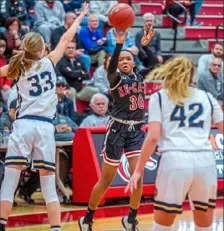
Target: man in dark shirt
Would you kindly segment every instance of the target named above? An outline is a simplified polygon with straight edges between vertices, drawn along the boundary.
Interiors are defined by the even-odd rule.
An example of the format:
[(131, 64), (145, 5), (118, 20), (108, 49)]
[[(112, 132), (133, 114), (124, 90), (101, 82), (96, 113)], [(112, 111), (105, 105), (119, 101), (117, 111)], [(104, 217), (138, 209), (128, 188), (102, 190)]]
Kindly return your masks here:
[(151, 51), (157, 58), (158, 59), (158, 63), (163, 63), (163, 59), (161, 53), (161, 45), (160, 36), (159, 32), (153, 30), (154, 22), (154, 15), (150, 13), (147, 13), (143, 15), (144, 25), (144, 27), (136, 34), (135, 43), (139, 50), (139, 57), (140, 59), (147, 68), (148, 66), (148, 57), (141, 44), (141, 40), (144, 34), (144, 30), (145, 31), (147, 32), (151, 30), (154, 34), (154, 35), (150, 41), (147, 46)]
[[(65, 32), (66, 31), (68, 30), (73, 23), (77, 16), (76, 15), (74, 12), (67, 12), (65, 16), (64, 25), (62, 26), (57, 27), (53, 32), (51, 38), (51, 48), (54, 50), (58, 43), (59, 43), (60, 39)], [(75, 55), (76, 59), (83, 63), (87, 71), (89, 71), (91, 66), (91, 59), (89, 55), (84, 53), (84, 50), (82, 46), (81, 42), (77, 33), (76, 32), (74, 39), (76, 43), (77, 48), (75, 52)]]
[(57, 69), (58, 69), (62, 76), (64, 76), (68, 83), (71, 88), (72, 86), (73, 90), (72, 89), (73, 93), (75, 88), (75, 93), (77, 98), (81, 100), (88, 101), (91, 99), (92, 95), (98, 92), (99, 91), (95, 88), (88, 86), (82, 87), (82, 84), (83, 80), (87, 80), (89, 79), (89, 75), (86, 71), (85, 67), (84, 66), (81, 62), (76, 60), (74, 56), (75, 54), (76, 48), (76, 44), (74, 41), (70, 43), (69, 44), (65, 52), (63, 57), (59, 62), (57, 65)]
[(67, 83), (64, 77), (60, 76), (57, 77), (56, 87), (56, 91), (58, 98), (57, 113), (60, 115), (68, 116), (71, 119), (75, 122), (76, 122), (76, 117), (74, 109), (74, 104), (72, 100), (66, 96), (64, 95), (66, 88)]

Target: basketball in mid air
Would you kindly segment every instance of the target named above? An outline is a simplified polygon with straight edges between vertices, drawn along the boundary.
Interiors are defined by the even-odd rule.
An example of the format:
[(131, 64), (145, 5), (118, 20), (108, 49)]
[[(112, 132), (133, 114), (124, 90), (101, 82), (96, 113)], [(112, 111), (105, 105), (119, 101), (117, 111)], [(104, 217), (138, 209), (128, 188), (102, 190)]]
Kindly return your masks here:
[(125, 3), (118, 3), (111, 9), (108, 16), (110, 24), (114, 27), (119, 30), (125, 30), (132, 26), (134, 24), (135, 18), (135, 13), (131, 6)]

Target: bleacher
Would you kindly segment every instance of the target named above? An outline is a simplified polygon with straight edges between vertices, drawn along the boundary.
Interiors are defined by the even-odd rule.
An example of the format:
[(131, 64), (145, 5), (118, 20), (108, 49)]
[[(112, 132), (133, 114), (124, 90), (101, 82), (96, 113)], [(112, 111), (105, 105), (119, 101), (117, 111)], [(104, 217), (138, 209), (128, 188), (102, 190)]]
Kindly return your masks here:
[[(222, 42), (224, 38), (224, 28), (220, 26), (217, 30), (217, 25), (223, 24), (223, 13), (224, 9), (222, 0), (204, 0), (202, 7), (199, 13), (196, 17), (196, 21), (201, 23), (203, 25), (197, 26), (193, 26), (179, 25), (178, 28), (176, 51), (172, 51), (174, 34), (172, 27), (172, 21), (167, 15), (163, 14), (164, 8), (163, 0), (132, 0), (131, 3), (136, 12), (136, 20), (134, 25), (131, 29), (134, 35), (136, 34), (140, 27), (142, 27), (143, 23), (142, 15), (148, 12), (155, 14), (155, 28), (160, 32), (161, 36), (161, 47), (163, 55), (168, 55), (185, 54), (191, 58), (196, 65), (199, 57), (204, 53), (208, 53), (217, 39)], [(128, 2), (122, 0), (119, 2)], [(217, 32), (217, 38), (215, 37)]]

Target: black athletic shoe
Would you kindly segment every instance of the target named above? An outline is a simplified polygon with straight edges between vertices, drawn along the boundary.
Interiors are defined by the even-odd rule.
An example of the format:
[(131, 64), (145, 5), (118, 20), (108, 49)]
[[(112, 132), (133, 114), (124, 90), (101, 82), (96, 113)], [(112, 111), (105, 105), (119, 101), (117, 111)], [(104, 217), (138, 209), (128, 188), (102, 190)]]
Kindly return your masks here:
[(93, 223), (87, 223), (89, 224), (84, 223), (84, 217), (81, 217), (78, 221), (79, 226), (80, 230), (81, 231), (93, 231), (92, 227)]
[(124, 227), (126, 231), (139, 231), (139, 229), (137, 227), (138, 223), (136, 219), (136, 222), (131, 224), (132, 223), (128, 223), (128, 217), (126, 216), (127, 217), (123, 217), (121, 221), (123, 226)]

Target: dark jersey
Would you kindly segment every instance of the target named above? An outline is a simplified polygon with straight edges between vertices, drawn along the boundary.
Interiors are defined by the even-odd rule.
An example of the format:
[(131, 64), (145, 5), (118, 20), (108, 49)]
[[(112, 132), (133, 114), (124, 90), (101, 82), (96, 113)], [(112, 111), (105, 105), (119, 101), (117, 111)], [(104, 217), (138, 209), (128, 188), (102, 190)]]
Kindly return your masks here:
[(144, 120), (145, 110), (144, 104), (145, 94), (145, 86), (143, 82), (143, 78), (140, 74), (136, 73), (132, 75), (127, 76), (123, 74), (119, 73), (116, 74), (121, 76), (119, 76), (120, 82), (115, 87), (111, 89), (111, 93), (113, 100), (113, 109), (112, 116), (119, 119), (128, 120), (142, 121)]
[(113, 109), (112, 116), (119, 119), (127, 120), (144, 121), (144, 117), (145, 111), (144, 107), (145, 91), (145, 86), (143, 82), (143, 78), (148, 74), (152, 67), (143, 69), (139, 72), (134, 73), (129, 75), (126, 75), (120, 72), (117, 72), (117, 68), (120, 54), (122, 48), (122, 44), (116, 44), (116, 47), (112, 57), (111, 58), (110, 63), (108, 69), (108, 79), (110, 83), (111, 93), (113, 100)]

